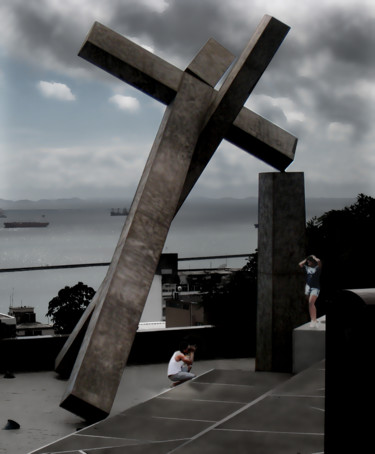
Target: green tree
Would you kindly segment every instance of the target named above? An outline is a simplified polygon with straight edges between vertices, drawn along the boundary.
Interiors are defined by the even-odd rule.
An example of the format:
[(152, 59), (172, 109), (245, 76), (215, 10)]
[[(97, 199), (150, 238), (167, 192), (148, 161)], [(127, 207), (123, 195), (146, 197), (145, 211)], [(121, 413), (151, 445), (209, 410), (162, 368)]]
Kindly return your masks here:
[(322, 294), (329, 295), (337, 290), (347, 288), (368, 288), (375, 287), (375, 274), (374, 270), (375, 256), (375, 199), (359, 193), (355, 203), (341, 210), (331, 210), (319, 217), (315, 217), (307, 223), (307, 230), (308, 254), (313, 253), (321, 259), (323, 264), (322, 273)]
[(249, 256), (248, 260), (245, 266), (240, 270), (233, 272), (225, 283), (219, 285), (213, 282), (211, 287), (204, 290), (202, 297), (202, 303), (205, 313), (206, 323), (211, 324), (223, 329), (225, 335), (236, 338), (238, 344), (247, 345), (248, 353), (253, 354), (255, 350), (256, 305), (257, 303), (257, 275), (258, 253), (256, 252)]
[(55, 332), (59, 334), (67, 334), (71, 333), (86, 308), (95, 294), (95, 290), (79, 281), (75, 286), (71, 287), (67, 286), (59, 291), (57, 296), (50, 301), (48, 305), (48, 311), (46, 316), (51, 318), (55, 328)]

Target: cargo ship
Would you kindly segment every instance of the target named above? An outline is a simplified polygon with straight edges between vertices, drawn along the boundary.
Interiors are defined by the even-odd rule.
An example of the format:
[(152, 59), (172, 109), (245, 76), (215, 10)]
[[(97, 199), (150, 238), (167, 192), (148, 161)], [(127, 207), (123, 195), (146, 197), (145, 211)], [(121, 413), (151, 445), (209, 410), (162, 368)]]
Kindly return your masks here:
[(49, 222), (39, 222), (27, 221), (25, 222), (4, 222), (4, 227), (7, 228), (26, 228), (35, 227), (33, 228), (47, 227), (49, 224)]
[(112, 208), (110, 214), (112, 216), (126, 216), (130, 213), (129, 212), (126, 208), (123, 208), (121, 211), (120, 208), (118, 208), (116, 209)]

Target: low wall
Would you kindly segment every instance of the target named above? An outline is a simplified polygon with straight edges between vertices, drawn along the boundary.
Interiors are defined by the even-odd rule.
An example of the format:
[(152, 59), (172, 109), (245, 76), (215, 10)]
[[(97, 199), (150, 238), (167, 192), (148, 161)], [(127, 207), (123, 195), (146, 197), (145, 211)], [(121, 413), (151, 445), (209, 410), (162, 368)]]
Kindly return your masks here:
[[(253, 357), (255, 353), (255, 347), (251, 341), (247, 342), (235, 336), (228, 336), (225, 330), (210, 326), (201, 327), (170, 328), (137, 332), (128, 360), (128, 364), (147, 364), (168, 362), (172, 354), (178, 347), (179, 341), (186, 337), (190, 339), (192, 343), (197, 343), (196, 359), (234, 358)], [(56, 358), (67, 339), (68, 335), (56, 335), (54, 336), (41, 336), (10, 338), (0, 340), (0, 373), (8, 372), (24, 371), (54, 370)]]

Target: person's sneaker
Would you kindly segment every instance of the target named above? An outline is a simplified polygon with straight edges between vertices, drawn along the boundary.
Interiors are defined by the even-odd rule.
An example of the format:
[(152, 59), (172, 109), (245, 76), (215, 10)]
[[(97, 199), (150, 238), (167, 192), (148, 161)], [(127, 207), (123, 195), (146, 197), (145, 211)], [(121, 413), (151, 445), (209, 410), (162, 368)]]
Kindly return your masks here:
[(317, 325), (317, 321), (311, 320), (310, 325), (309, 323), (310, 328), (315, 328)]

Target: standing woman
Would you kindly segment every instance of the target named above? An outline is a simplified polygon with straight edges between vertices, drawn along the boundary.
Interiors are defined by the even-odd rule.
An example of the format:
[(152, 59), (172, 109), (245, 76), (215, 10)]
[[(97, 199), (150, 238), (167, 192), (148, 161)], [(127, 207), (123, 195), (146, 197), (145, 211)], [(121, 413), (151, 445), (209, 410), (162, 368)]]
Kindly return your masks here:
[(306, 277), (305, 294), (307, 298), (309, 306), (309, 312), (311, 320), (310, 327), (317, 327), (317, 313), (315, 303), (319, 295), (320, 291), (320, 285), (321, 263), (320, 259), (313, 255), (311, 255), (299, 263), (300, 267), (305, 269)]

